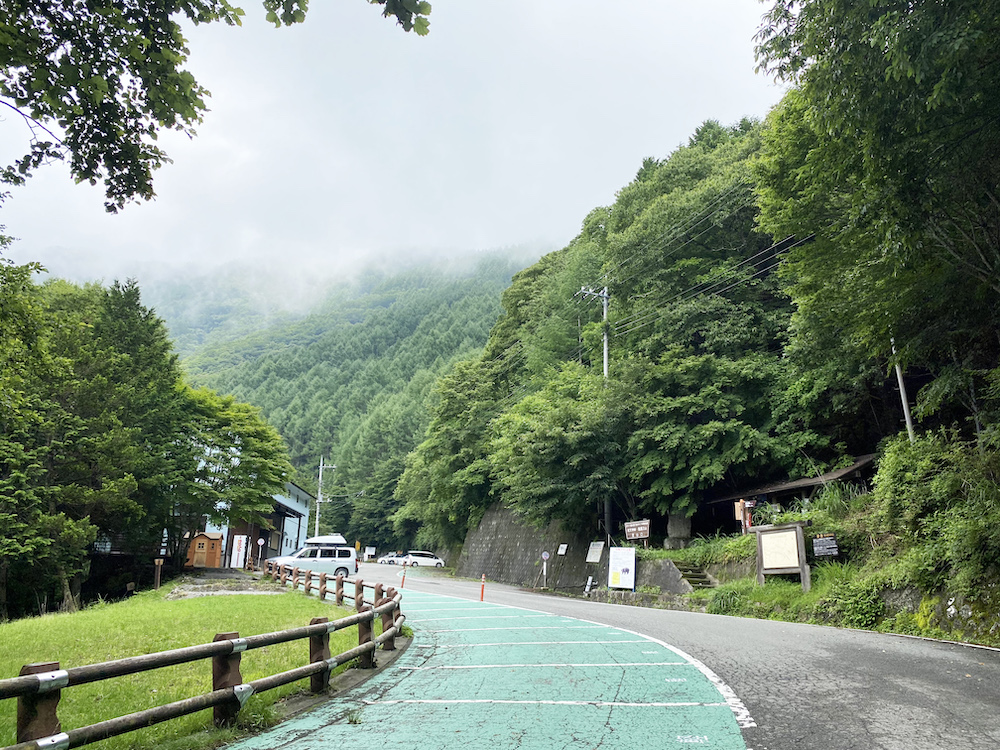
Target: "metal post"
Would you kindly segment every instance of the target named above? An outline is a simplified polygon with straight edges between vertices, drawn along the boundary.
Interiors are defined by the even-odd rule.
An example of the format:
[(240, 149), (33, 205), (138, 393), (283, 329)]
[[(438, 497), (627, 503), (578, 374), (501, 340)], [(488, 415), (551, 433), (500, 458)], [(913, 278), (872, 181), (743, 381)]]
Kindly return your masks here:
[(320, 509), (322, 501), (322, 486), (323, 478), (324, 458), (322, 455), (319, 468), (319, 476), (317, 497), (316, 506), (316, 515), (314, 523), (314, 536), (319, 536), (319, 523)]
[(608, 322), (608, 314), (609, 298), (608, 287), (604, 286), (602, 297), (603, 305), (603, 375), (606, 382), (609, 375), (609, 345)]

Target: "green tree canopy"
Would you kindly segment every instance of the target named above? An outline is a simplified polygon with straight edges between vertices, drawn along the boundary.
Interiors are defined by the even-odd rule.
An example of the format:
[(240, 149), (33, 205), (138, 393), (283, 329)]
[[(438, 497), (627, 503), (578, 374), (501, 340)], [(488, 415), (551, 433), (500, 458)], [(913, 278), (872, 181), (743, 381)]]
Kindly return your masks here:
[[(0, 102), (23, 119), (30, 134), (28, 152), (2, 171), (2, 180), (16, 185), (50, 159), (66, 159), (75, 180), (105, 185), (107, 211), (115, 212), (132, 200), (153, 198), (153, 172), (170, 159), (156, 143), (159, 131), (173, 129), (192, 135), (206, 108), (207, 92), (184, 67), (189, 53), (181, 24), (221, 22), (238, 26), (245, 11), (225, 0), (105, 0), (97, 3), (80, 0), (2, 0), (0, 8)], [(431, 5), (422, 0), (371, 0), (405, 29), (426, 35)], [(309, 0), (263, 0), (268, 20), (277, 26), (301, 22), (305, 16)]]
[(759, 37), (760, 66), (797, 85), (769, 118), (762, 154), (755, 164), (761, 228), (775, 235), (793, 234), (804, 241), (790, 252), (784, 271), (796, 304), (795, 345), (802, 352), (820, 341), (854, 372), (858, 361), (898, 362), (933, 379), (919, 396), (921, 413), (969, 420), (978, 432), (996, 406), (983, 397), (995, 382), (1000, 347), (994, 335), (1000, 311), (1000, 192), (1000, 71), (996, 63), (995, 39), (1000, 25), (1000, 3), (976, 0), (901, 4), (885, 0), (861, 5), (841, 0), (774, 3)]

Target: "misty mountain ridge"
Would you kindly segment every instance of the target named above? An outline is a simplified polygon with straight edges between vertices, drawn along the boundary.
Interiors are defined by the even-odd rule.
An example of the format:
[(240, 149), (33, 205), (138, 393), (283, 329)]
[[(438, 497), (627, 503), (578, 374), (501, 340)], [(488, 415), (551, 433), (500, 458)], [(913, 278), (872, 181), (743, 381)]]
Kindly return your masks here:
[(533, 263), (548, 250), (520, 244), (514, 247), (470, 252), (422, 250), (398, 254), (365, 255), (364, 266), (340, 256), (322, 257), (315, 261), (282, 263), (273, 258), (231, 261), (212, 267), (193, 271), (166, 264), (145, 264), (137, 276), (142, 288), (144, 302), (166, 321), (179, 356), (188, 359), (200, 353), (204, 348), (231, 342), (271, 328), (290, 325), (310, 315), (332, 310), (370, 294), (386, 293), (381, 287), (402, 276), (420, 275), (468, 278), (478, 273), (482, 264), (494, 261), (514, 264), (518, 270)]
[[(326, 292), (305, 306), (307, 294), (296, 297), (277, 279), (266, 279), (261, 269), (229, 267), (228, 272), (183, 279), (144, 288), (144, 299), (167, 322), (190, 380), (258, 406), (286, 440), (301, 483), (313, 488), (315, 468), (321, 454), (339, 465), (336, 484), (388, 500), (405, 457), (423, 437), (428, 423), (428, 405), (437, 381), (457, 360), (473, 356), (481, 349), (501, 311), (500, 296), (514, 274), (537, 258), (525, 260), (522, 248), (411, 265), (394, 273), (374, 266), (347, 280), (334, 280), (325, 286), (314, 278), (308, 283)], [(377, 475), (390, 480), (377, 488), (370, 483)]]

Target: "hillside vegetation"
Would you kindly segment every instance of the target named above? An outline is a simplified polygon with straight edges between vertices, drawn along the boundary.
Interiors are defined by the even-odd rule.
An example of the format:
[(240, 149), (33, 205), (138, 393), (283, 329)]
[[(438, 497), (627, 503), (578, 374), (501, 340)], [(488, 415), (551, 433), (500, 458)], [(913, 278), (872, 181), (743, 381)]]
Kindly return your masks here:
[(406, 456), (422, 438), (430, 418), (428, 410), (435, 382), (455, 361), (479, 352), (500, 312), (499, 295), (521, 263), (502, 251), (448, 270), (431, 263), (392, 275), (371, 273), (342, 287), (302, 318), (204, 347), (182, 362), (192, 380), (255, 404), (286, 439), (300, 482), (314, 490), (320, 456), (332, 467), (324, 476), (324, 496), (332, 500), (322, 508), (324, 528), (341, 531), (372, 546), (403, 546), (408, 538), (392, 529), (393, 493)]
[[(882, 573), (864, 585), (958, 590), (975, 596), (996, 579), (1000, 545), (995, 515), (1000, 444), (1000, 241), (998, 75), (990, 42), (1000, 20), (994, 6), (971, 2), (901, 8), (881, 2), (864, 7), (818, 0), (775, 4), (759, 36), (759, 63), (792, 87), (765, 123), (745, 121), (729, 127), (708, 121), (666, 159), (649, 158), (611, 206), (590, 212), (574, 242), (517, 275), (503, 297), (504, 312), (481, 355), (458, 364), (439, 384), (440, 397), (426, 438), (410, 456), (398, 489), (397, 528), (420, 523), (419, 539), (426, 544), (456, 544), (497, 499), (539, 526), (554, 520), (595, 534), (619, 536), (622, 520), (650, 516), (655, 538), (664, 537), (668, 519), (693, 516), (695, 533), (713, 533), (726, 524), (708, 514), (707, 502), (775, 480), (815, 475), (867, 453), (882, 453), (874, 492), (857, 500), (868, 507), (844, 533), (856, 559)], [(903, 409), (894, 370), (901, 369), (916, 422), (912, 437), (903, 432)], [(602, 378), (602, 337), (610, 338), (610, 377)], [(600, 302), (607, 291), (609, 316), (603, 323)]]

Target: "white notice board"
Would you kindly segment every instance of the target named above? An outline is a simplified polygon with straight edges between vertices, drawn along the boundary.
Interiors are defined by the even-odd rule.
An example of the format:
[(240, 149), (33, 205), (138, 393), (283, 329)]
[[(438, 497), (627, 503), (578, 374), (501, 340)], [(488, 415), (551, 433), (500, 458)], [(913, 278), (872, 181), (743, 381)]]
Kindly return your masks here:
[(762, 558), (762, 565), (765, 570), (778, 569), (799, 568), (801, 560), (799, 560), (796, 529), (792, 528), (784, 530), (762, 533), (760, 539)]
[(586, 559), (586, 563), (599, 563), (603, 551), (604, 543), (603, 541), (597, 541), (595, 542), (591, 542)]
[(608, 588), (614, 588), (635, 590), (635, 547), (609, 547), (609, 571)]

